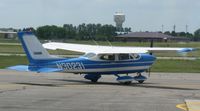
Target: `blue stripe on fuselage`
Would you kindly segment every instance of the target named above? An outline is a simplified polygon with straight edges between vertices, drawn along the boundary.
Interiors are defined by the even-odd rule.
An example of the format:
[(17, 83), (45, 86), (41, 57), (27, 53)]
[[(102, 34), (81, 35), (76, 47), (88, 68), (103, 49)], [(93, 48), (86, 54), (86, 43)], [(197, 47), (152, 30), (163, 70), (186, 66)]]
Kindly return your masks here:
[[(81, 57), (79, 58), (75, 58), (63, 60), (55, 61), (49, 61), (48, 63), (40, 64), (40, 66), (57, 67), (57, 64), (74, 63), (80, 63), (84, 65), (84, 70), (94, 69), (109, 68), (116, 68), (129, 67), (146, 66), (151, 66), (155, 60), (155, 57), (151, 55), (145, 54), (141, 54), (141, 58), (139, 60), (135, 60), (119, 61), (102, 61), (90, 60), (86, 58)], [(121, 71), (123, 72), (127, 72), (127, 71)], [(128, 73), (129, 72), (131, 71), (128, 71)]]

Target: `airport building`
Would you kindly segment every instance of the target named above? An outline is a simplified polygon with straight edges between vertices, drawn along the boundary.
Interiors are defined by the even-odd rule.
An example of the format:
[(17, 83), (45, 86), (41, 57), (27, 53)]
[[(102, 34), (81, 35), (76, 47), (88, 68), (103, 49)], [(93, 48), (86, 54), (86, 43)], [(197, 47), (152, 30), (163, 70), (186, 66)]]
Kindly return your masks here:
[[(0, 28), (0, 39), (17, 39), (17, 35), (13, 33), (8, 33), (11, 32), (17, 32), (17, 29), (9, 28)], [(7, 32), (7, 33), (6, 34), (6, 32)]]
[(176, 37), (169, 35), (158, 32), (129, 32), (131, 33), (119, 35), (115, 37), (116, 41), (121, 41), (128, 42), (126, 41), (141, 42), (147, 42), (153, 40), (153, 41), (162, 42), (172, 41), (179, 42), (186, 42), (190, 41), (190, 39), (185, 37)]

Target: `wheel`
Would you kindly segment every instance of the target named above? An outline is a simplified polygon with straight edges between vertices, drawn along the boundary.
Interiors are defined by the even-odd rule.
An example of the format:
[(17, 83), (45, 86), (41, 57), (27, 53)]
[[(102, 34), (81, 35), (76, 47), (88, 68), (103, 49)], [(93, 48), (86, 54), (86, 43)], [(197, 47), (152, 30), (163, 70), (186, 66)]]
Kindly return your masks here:
[(144, 82), (144, 80), (141, 80), (137, 82), (140, 83), (140, 84)]
[(95, 83), (99, 80), (97, 79), (93, 80), (90, 81), (93, 83)]
[(137, 73), (137, 76), (141, 76), (141, 73)]
[(132, 81), (128, 81), (123, 83), (126, 85), (130, 85), (132, 82)]
[(96, 83), (99, 79), (100, 77), (101, 79), (101, 75), (87, 74), (83, 77), (86, 79), (92, 81), (90, 82)]

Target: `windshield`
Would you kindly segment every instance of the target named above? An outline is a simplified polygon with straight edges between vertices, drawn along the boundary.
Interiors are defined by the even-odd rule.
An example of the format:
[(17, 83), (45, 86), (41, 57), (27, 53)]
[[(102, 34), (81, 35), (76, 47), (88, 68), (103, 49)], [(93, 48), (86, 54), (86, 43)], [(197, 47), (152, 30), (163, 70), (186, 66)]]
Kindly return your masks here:
[(88, 53), (82, 56), (84, 57), (91, 58), (97, 55), (94, 53)]

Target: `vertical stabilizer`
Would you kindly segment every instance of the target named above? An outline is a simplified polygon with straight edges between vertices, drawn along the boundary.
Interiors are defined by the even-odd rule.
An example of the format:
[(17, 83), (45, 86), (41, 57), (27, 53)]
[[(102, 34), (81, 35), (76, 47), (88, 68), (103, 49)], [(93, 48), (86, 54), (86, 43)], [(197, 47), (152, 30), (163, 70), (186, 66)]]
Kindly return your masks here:
[(48, 52), (42, 45), (35, 35), (31, 32), (19, 32), (18, 35), (19, 39), (21, 42), (24, 50), (30, 63), (35, 63), (41, 61), (39, 60), (44, 60), (55, 59), (54, 57), (50, 56)]

